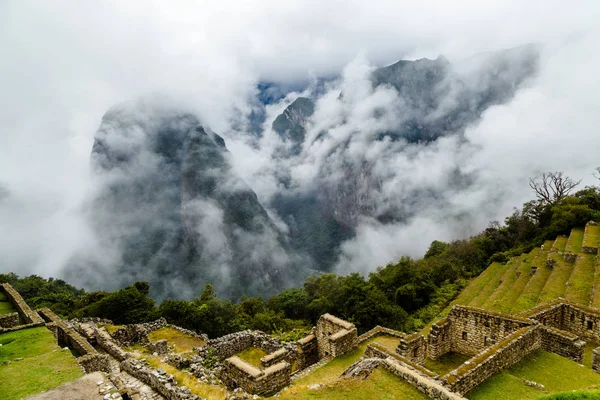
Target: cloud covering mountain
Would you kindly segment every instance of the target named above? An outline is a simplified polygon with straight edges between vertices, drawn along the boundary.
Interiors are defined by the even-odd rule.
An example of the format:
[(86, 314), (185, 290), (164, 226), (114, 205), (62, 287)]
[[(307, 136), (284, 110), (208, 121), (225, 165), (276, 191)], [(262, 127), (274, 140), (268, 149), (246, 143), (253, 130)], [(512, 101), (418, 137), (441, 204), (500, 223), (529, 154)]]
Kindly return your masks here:
[[(231, 156), (232, 171), (253, 190), (278, 230), (284, 233), (295, 229), (286, 215), (280, 216), (273, 201), (277, 196), (309, 194), (313, 182), (329, 180), (335, 193), (344, 193), (334, 186), (348, 170), (361, 171), (354, 161), (367, 160), (372, 163), (365, 180), (354, 181), (355, 209), (346, 205), (347, 198), (338, 199), (338, 208), (351, 212), (352, 234), (340, 233), (341, 251), (333, 258), (337, 271), (369, 271), (406, 253), (418, 257), (433, 239), (449, 240), (474, 233), (493, 219), (501, 219), (529, 197), (527, 178), (544, 170), (562, 170), (589, 183), (597, 160), (599, 118), (597, 114), (600, 58), (596, 50), (600, 9), (594, 1), (558, 2), (451, 2), (426, 1), (409, 5), (398, 2), (303, 2), (295, 4), (263, 1), (246, 6), (222, 2), (215, 6), (191, 2), (95, 2), (91, 3), (8, 1), (0, 4), (0, 46), (6, 56), (0, 62), (0, 125), (0, 187), (0, 253), (3, 257), (2, 270), (59, 276), (76, 253), (106, 254), (87, 218), (86, 207), (101, 189), (90, 173), (89, 153), (103, 114), (113, 105), (149, 92), (167, 93), (176, 107), (188, 110), (204, 125), (223, 137)], [(528, 43), (542, 43), (538, 72), (521, 86), (510, 100), (488, 108), (457, 135), (442, 135), (430, 141), (395, 140), (379, 133), (394, 129), (405, 120), (403, 98), (387, 87), (373, 87), (368, 78), (375, 67), (405, 59), (437, 58), (442, 53), (464, 78), (460, 87), (448, 86), (441, 102), (423, 116), (443, 116), (444, 107), (455, 107), (463, 98), (459, 94), (486, 84), (478, 74), (478, 60), (469, 59), (473, 55)], [(315, 99), (315, 108), (305, 128), (305, 143), (297, 157), (281, 158), (279, 149), (286, 145), (272, 128), (273, 121), (299, 96)], [(256, 86), (260, 80), (284, 83), (307, 90), (288, 92), (283, 101), (265, 106), (261, 137), (252, 134), (251, 114), (260, 108)], [(317, 77), (331, 77), (318, 97), (310, 83)]]

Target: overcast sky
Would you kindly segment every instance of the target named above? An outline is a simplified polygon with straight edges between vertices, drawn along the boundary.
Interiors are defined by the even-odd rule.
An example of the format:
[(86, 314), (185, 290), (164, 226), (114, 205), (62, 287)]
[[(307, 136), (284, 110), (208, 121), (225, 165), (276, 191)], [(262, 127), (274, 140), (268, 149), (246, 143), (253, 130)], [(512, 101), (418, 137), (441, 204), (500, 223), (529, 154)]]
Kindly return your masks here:
[[(482, 176), (472, 192), (454, 195), (454, 202), (479, 207), (486, 203), (491, 189), (507, 192), (501, 204), (484, 214), (479, 226), (493, 214), (500, 218), (527, 198), (526, 178), (540, 171), (561, 169), (592, 184), (591, 172), (600, 161), (596, 153), (600, 147), (599, 78), (600, 65), (599, 42), (600, 3), (594, 0), (410, 1), (178, 1), (52, 1), (0, 0), (0, 188), (0, 271), (55, 273), (79, 244), (91, 238), (77, 211), (89, 188), (89, 156), (95, 132), (105, 111), (112, 105), (149, 92), (165, 92), (193, 107), (205, 124), (228, 139), (232, 121), (250, 107), (248, 100), (257, 80), (296, 81), (345, 71), (358, 59), (370, 67), (400, 60), (443, 55), (455, 62), (477, 53), (537, 42), (546, 45), (539, 76), (509, 104), (488, 110), (481, 122), (466, 131), (473, 147), (450, 150), (454, 143), (440, 143), (441, 148), (429, 149), (432, 160), (449, 159), (465, 171), (476, 170)], [(450, 239), (457, 231), (440, 222), (443, 217), (424, 215), (407, 227), (373, 227), (367, 223), (360, 228), (357, 240), (346, 245), (345, 256), (357, 260), (354, 269), (371, 268), (405, 252), (421, 252), (433, 238)], [(227, 142), (242, 173), (248, 165), (269, 165), (268, 154), (254, 152), (233, 136)], [(397, 245), (410, 238), (421, 237), (419, 244)], [(246, 168), (244, 179), (253, 180), (255, 170)], [(268, 184), (258, 188), (259, 196), (268, 196)]]

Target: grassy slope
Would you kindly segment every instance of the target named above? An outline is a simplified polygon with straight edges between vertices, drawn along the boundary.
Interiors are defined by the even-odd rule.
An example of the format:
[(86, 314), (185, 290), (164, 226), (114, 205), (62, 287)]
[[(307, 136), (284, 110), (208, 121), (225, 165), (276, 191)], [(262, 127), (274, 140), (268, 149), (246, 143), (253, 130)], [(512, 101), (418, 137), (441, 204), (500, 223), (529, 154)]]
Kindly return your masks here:
[(566, 290), (566, 284), (572, 272), (574, 265), (564, 261), (564, 256), (561, 254), (556, 253), (549, 255), (549, 258), (554, 260), (555, 264), (538, 299), (538, 303), (542, 303), (551, 301), (559, 297), (563, 297)]
[(533, 307), (537, 304), (540, 295), (552, 270), (546, 267), (546, 262), (550, 249), (554, 246), (554, 241), (546, 241), (544, 245), (544, 250), (540, 250), (537, 254), (536, 258), (533, 260), (532, 265), (537, 267), (537, 270), (533, 277), (531, 277), (519, 297), (514, 304), (511, 310), (512, 313), (516, 313), (524, 311)]
[(600, 248), (600, 226), (587, 225), (585, 229), (585, 236), (583, 244), (584, 246)]
[(481, 307), (500, 285), (500, 281), (503, 280), (504, 276), (508, 276), (516, 261), (518, 260), (516, 258), (512, 258), (502, 268), (498, 270), (494, 276), (473, 299), (468, 305), (476, 307)]
[[(78, 378), (83, 375), (71, 352), (61, 349), (55, 342), (52, 333), (44, 327), (39, 327), (1, 334), (0, 341), (3, 345), (0, 349), (0, 363), (6, 360), (12, 360), (9, 364), (0, 364), (0, 388), (1, 398), (8, 400), (21, 398), (47, 390)], [(17, 358), (24, 358), (19, 361), (13, 361)]]
[(501, 301), (503, 300), (510, 289), (517, 279), (517, 272), (521, 267), (525, 259), (525, 254), (515, 258), (502, 277), (498, 287), (496, 289), (486, 300), (482, 305), (483, 308), (493, 310), (497, 310)]
[(596, 261), (596, 256), (588, 254), (579, 254), (574, 266), (565, 295), (565, 298), (576, 303), (587, 305), (591, 298), (591, 293), (594, 282), (594, 273)]
[(573, 228), (569, 237), (568, 243), (565, 248), (565, 252), (570, 253), (581, 253), (584, 237), (584, 228)]
[(152, 341), (156, 341), (166, 339), (169, 345), (174, 345), (177, 352), (188, 352), (194, 349), (192, 348), (204, 346), (205, 342), (200, 339), (181, 332), (176, 329), (168, 327), (164, 327), (148, 334), (149, 339)]
[(532, 266), (536, 259), (538, 253), (541, 249), (537, 248), (530, 252), (527, 256), (523, 258), (516, 272), (517, 277), (510, 287), (497, 301), (492, 307), (491, 309), (495, 311), (510, 313), (514, 305), (532, 277), (531, 274)]
[(427, 396), (419, 392), (409, 384), (395, 376), (383, 368), (377, 368), (367, 379), (357, 378), (340, 380), (319, 390), (304, 390), (300, 392), (292, 389), (284, 391), (278, 399), (325, 399), (329, 400), (350, 399), (362, 400), (385, 399), (426, 400)]
[(467, 395), (470, 400), (507, 399), (535, 399), (545, 394), (541, 390), (525, 385), (521, 379), (525, 379), (542, 384), (550, 394), (566, 391), (585, 389), (600, 384), (600, 375), (587, 368), (567, 359), (539, 349), (514, 366), (492, 377)]

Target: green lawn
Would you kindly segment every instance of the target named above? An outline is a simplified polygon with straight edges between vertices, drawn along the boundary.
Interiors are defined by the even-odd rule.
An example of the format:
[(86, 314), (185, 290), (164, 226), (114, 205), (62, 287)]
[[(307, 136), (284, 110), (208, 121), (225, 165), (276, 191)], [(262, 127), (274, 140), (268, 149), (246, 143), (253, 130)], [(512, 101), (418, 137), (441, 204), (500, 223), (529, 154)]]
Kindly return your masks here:
[(423, 366), (428, 369), (442, 376), (452, 371), (461, 365), (466, 361), (472, 357), (467, 356), (457, 353), (451, 352), (443, 355), (437, 360), (426, 359), (426, 360)]
[(569, 237), (567, 244), (565, 248), (565, 252), (570, 253), (580, 253), (582, 249), (583, 242), (584, 236), (584, 228), (573, 228)]
[(527, 256), (523, 258), (519, 266), (516, 271), (516, 278), (508, 290), (498, 299), (491, 309), (499, 312), (510, 313), (514, 305), (532, 277), (531, 274), (532, 267), (536, 259), (537, 253), (541, 250), (538, 248), (534, 248)]
[(396, 349), (398, 346), (400, 342), (400, 338), (395, 337), (391, 336), (383, 336), (383, 335), (375, 338), (373, 342), (380, 344), (392, 353), (396, 354)]
[(592, 247), (596, 247), (596, 248), (600, 247), (600, 226), (587, 225), (585, 229), (584, 246)]
[(582, 390), (600, 385), (600, 374), (595, 373), (589, 368), (552, 353), (538, 350), (514, 366), (494, 376), (466, 395), (470, 400), (490, 400), (535, 399), (546, 394), (539, 389), (525, 385), (523, 379), (542, 384), (550, 394), (575, 390)]
[(518, 313), (532, 308), (537, 304), (539, 296), (542, 291), (552, 270), (546, 267), (546, 261), (548, 253), (552, 247), (554, 241), (546, 241), (544, 245), (544, 250), (540, 250), (537, 254), (532, 263), (532, 266), (538, 267), (535, 273), (529, 280), (519, 297), (514, 304), (511, 310), (512, 313)]
[(548, 256), (555, 261), (555, 263), (537, 302), (539, 303), (543, 303), (551, 301), (564, 296), (566, 289), (566, 284), (572, 272), (574, 265), (564, 261), (564, 256), (556, 253)]
[(365, 379), (360, 378), (346, 379), (342, 379), (332, 384), (326, 384), (321, 389), (315, 390), (308, 390), (306, 387), (301, 390), (297, 387), (284, 390), (278, 399), (315, 399), (338, 400), (342, 399), (369, 400), (382, 399), (425, 400), (430, 398), (421, 393), (415, 388), (403, 380), (397, 377), (382, 367), (378, 367), (371, 375)]
[(192, 348), (204, 346), (205, 342), (198, 338), (188, 335), (170, 327), (165, 327), (149, 333), (148, 336), (151, 341), (156, 341), (166, 339), (169, 345), (174, 345), (177, 352), (188, 352), (194, 349)]
[(552, 251), (559, 252), (560, 252), (564, 251), (567, 244), (568, 238), (565, 236), (559, 236), (555, 239), (554, 243), (552, 247)]
[(588, 305), (590, 301), (591, 292), (594, 282), (594, 276), (596, 259), (596, 255), (586, 254), (579, 254), (574, 266), (565, 295), (566, 299), (582, 305)]
[(265, 351), (259, 348), (251, 347), (235, 355), (245, 361), (255, 366), (260, 367), (261, 365), (260, 359), (268, 354)]
[(507, 263), (507, 269), (498, 283), (498, 285), (494, 291), (480, 307), (491, 310), (499, 311), (500, 304), (509, 292), (513, 284), (517, 280), (518, 274), (517, 274), (527, 256), (522, 255), (512, 261), (509, 268)]
[(6, 302), (0, 301), (0, 315), (2, 315), (14, 312), (16, 311), (10, 302)]
[[(55, 342), (52, 333), (44, 327), (38, 327), (8, 333), (0, 334), (0, 376), (0, 392), (4, 400), (18, 399), (47, 390), (78, 378), (83, 374), (71, 352), (60, 348)], [(5, 360), (10, 360), (10, 364), (4, 364)], [(17, 362), (16, 358), (23, 358)]]

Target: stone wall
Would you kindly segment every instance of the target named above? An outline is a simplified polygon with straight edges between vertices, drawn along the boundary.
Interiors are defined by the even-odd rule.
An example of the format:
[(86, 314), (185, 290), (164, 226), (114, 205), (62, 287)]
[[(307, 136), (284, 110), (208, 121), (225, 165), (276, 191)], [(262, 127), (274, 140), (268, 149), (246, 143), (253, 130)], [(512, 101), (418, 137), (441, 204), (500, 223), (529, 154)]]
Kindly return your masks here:
[(336, 317), (330, 314), (324, 314), (318, 319), (315, 335), (317, 339), (319, 354), (319, 358), (336, 357), (344, 354), (356, 348), (358, 344), (357, 328), (352, 324)]
[(443, 319), (433, 324), (427, 338), (427, 354), (430, 359), (436, 360), (443, 355), (451, 351), (452, 345), (450, 332), (451, 322), (447, 319)]
[(81, 335), (68, 325), (48, 308), (38, 309), (39, 313), (48, 324), (47, 325), (49, 329), (53, 332), (59, 345), (63, 346), (65, 345), (75, 350), (81, 357), (90, 354), (97, 354), (97, 352)]
[(270, 395), (279, 391), (290, 383), (291, 367), (289, 363), (282, 361), (263, 370), (258, 369), (237, 357), (233, 356), (225, 360), (220, 375), (221, 381), (230, 389), (242, 388), (245, 392), (258, 395)]
[(18, 326), (20, 322), (19, 319), (19, 314), (16, 312), (15, 312), (3, 315), (0, 316), (0, 328), (12, 328)]
[(561, 356), (572, 360), (580, 364), (582, 363), (585, 346), (585, 342), (581, 341), (577, 336), (571, 333), (559, 330), (552, 327), (541, 326), (541, 344), (543, 349), (547, 351), (552, 352)]
[(122, 350), (120, 346), (115, 343), (112, 338), (104, 328), (100, 329), (95, 326), (93, 328), (97, 343), (102, 349), (115, 358), (120, 361), (123, 361), (131, 357), (131, 354), (127, 352)]
[(97, 371), (111, 372), (109, 357), (107, 355), (99, 353), (86, 339), (48, 308), (38, 310), (39, 315), (47, 322), (46, 327), (52, 331), (57, 341), (60, 346), (67, 346), (76, 351), (79, 355), (76, 362), (81, 366), (85, 373), (89, 373)]
[(534, 322), (528, 320), (503, 314), (491, 312), (477, 308), (455, 305), (451, 310), (447, 318), (450, 322), (450, 331), (451, 351), (467, 355), (474, 355), (486, 348), (500, 341), (508, 335), (524, 327), (532, 325)]
[(290, 358), (290, 352), (287, 348), (282, 348), (278, 350), (265, 356), (260, 359), (262, 367), (265, 368), (269, 367), (282, 361), (286, 360)]
[(401, 338), (399, 345), (396, 349), (396, 353), (410, 360), (415, 363), (419, 364), (423, 364), (425, 362), (427, 355), (427, 343), (423, 335), (419, 334), (413, 334)]
[(378, 325), (374, 328), (366, 332), (358, 337), (358, 345), (368, 340), (378, 336), (384, 335), (396, 337), (401, 338), (407, 335), (402, 332), (387, 328)]
[(159, 355), (164, 355), (168, 353), (169, 348), (168, 343), (166, 339), (165, 339), (154, 342), (150, 342), (146, 344), (147, 349), (152, 353), (156, 353)]
[(592, 361), (592, 368), (595, 372), (600, 373), (600, 347), (598, 347), (594, 349), (592, 353), (593, 358)]
[(0, 286), (0, 290), (3, 290), (7, 297), (10, 303), (14, 306), (22, 320), (27, 325), (31, 324), (35, 324), (37, 326), (41, 326), (44, 322), (37, 313), (32, 310), (23, 299), (19, 293), (8, 283), (2, 283)]
[(205, 356), (208, 352), (212, 352), (212, 355), (222, 360), (230, 357), (248, 348), (253, 347), (262, 348), (266, 353), (271, 353), (283, 347), (278, 340), (274, 339), (264, 332), (247, 330), (226, 335), (219, 338), (209, 340), (204, 347), (198, 349), (199, 356)]
[(310, 334), (303, 338), (298, 340), (297, 342), (296, 354), (297, 352), (297, 370), (301, 370), (306, 368), (318, 362), (319, 358), (318, 343), (315, 334)]
[[(418, 370), (398, 360), (388, 357), (384, 358), (380, 357), (373, 358), (365, 353), (365, 357), (350, 366), (342, 375), (342, 377), (364, 376), (369, 374), (372, 369), (382, 366), (395, 375), (406, 381), (418, 390), (435, 400), (465, 400), (461, 395), (452, 392), (438, 381), (429, 376), (423, 374)], [(367, 349), (372, 346), (370, 344)]]
[(524, 314), (523, 315), (533, 320), (537, 320), (543, 325), (552, 327), (572, 333), (579, 336), (584, 339), (596, 342), (600, 342), (600, 310), (572, 303), (563, 299), (557, 299), (557, 300), (535, 308)]
[(164, 371), (154, 370), (148, 367), (140, 361), (129, 358), (121, 363), (121, 369), (125, 371), (158, 392), (160, 394), (167, 400), (197, 400), (200, 398), (193, 394), (190, 390), (183, 386), (177, 386), (177, 383), (172, 375), (166, 374)]
[(375, 358), (383, 358), (381, 359), (391, 358), (403, 365), (405, 365), (413, 369), (418, 371), (423, 375), (427, 376), (431, 378), (437, 378), (438, 374), (396, 353), (389, 352), (387, 348), (376, 343), (370, 343), (365, 350), (364, 357)]
[(82, 368), (86, 374), (98, 371), (110, 372), (111, 370), (109, 355), (96, 353), (97, 354), (90, 354), (77, 358), (77, 362)]
[(476, 387), (494, 374), (517, 363), (527, 355), (541, 347), (541, 328), (536, 325), (523, 328), (513, 333), (494, 346), (488, 348), (483, 351), (463, 365), (443, 377), (453, 392), (459, 393), (463, 395)]

